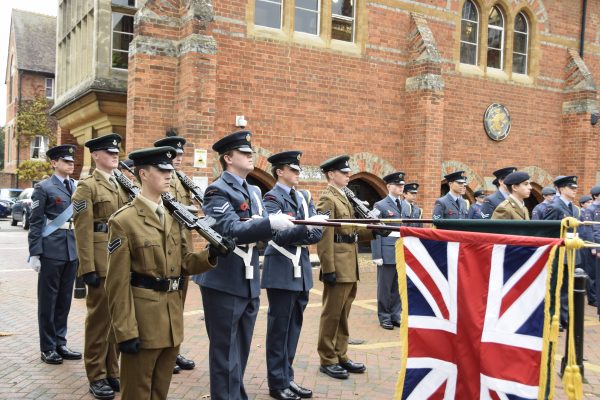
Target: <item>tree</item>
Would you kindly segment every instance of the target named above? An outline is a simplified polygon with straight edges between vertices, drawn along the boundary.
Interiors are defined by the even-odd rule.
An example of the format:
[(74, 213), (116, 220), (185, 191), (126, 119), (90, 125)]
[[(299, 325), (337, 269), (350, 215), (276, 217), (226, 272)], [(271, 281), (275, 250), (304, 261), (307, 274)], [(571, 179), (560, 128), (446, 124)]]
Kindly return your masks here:
[(18, 110), (16, 126), (19, 139), (28, 144), (34, 138), (39, 135), (49, 138), (48, 139), (50, 147), (56, 143), (56, 123), (55, 119), (50, 117), (48, 113), (50, 105), (49, 101), (44, 97), (37, 97), (36, 99), (23, 101)]
[(25, 160), (20, 163), (19, 167), (16, 171), (19, 178), (25, 180), (38, 181), (44, 178), (46, 175), (49, 176), (53, 174), (53, 171), (50, 163), (45, 161), (39, 160)]

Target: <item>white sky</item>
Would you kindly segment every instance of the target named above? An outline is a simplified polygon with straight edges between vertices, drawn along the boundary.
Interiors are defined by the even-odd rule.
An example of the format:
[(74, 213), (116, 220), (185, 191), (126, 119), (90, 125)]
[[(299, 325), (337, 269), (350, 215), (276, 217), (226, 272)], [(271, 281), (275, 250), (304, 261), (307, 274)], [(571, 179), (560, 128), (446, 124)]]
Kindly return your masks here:
[(5, 125), (6, 115), (6, 87), (5, 83), (8, 46), (11, 20), (11, 10), (14, 8), (55, 16), (58, 8), (58, 0), (0, 0), (0, 126)]

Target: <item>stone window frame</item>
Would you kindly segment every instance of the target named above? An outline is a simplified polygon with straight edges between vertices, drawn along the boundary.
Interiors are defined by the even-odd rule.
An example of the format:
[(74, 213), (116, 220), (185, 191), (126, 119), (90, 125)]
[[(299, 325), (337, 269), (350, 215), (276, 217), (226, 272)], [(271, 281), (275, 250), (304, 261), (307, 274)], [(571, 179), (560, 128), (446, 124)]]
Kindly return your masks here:
[[(122, 68), (113, 66), (112, 57), (115, 50), (113, 46), (114, 37), (115, 31), (113, 27), (112, 19), (115, 13), (119, 14), (123, 14), (134, 18), (135, 14), (137, 10), (138, 1), (136, 0), (135, 3), (135, 7), (126, 6), (117, 4), (111, 2), (110, 29), (110, 58), (109, 62), (111, 70), (127, 71), (127, 68)], [(127, 35), (129, 34), (128, 32), (116, 31), (117, 33)], [(117, 52), (122, 53), (127, 53), (121, 50), (116, 50)], [(129, 33), (133, 39), (134, 33), (135, 32)]]
[(281, 29), (270, 28), (254, 24), (256, 0), (249, 0), (246, 5), (246, 32), (249, 37), (259, 40), (268, 40), (294, 43), (305, 47), (324, 48), (360, 56), (365, 51), (368, 32), (368, 18), (366, 6), (368, 0), (355, 0), (354, 11), (355, 15), (354, 22), (354, 42), (332, 39), (332, 0), (319, 0), (320, 7), (318, 35), (294, 31), (295, 0), (283, 0), (283, 16)]
[[(539, 60), (541, 56), (540, 43), (540, 38), (537, 19), (527, 0), (517, 0), (513, 2), (506, 0), (487, 1), (483, 0), (470, 0), (476, 6), (480, 14), (479, 35), (479, 45), (477, 57), (477, 65), (464, 64), (460, 62), (461, 17), (463, 5), (468, 0), (460, 0), (458, 8), (454, 52), (455, 68), (459, 73), (486, 77), (499, 80), (510, 80), (525, 84), (534, 84), (539, 74)], [(481, 16), (489, 16), (490, 11), (495, 5), (502, 10), (505, 22), (504, 57), (502, 70), (487, 67), (488, 19)], [(513, 71), (513, 62), (514, 30), (516, 16), (522, 12), (528, 23), (529, 32), (528, 37), (527, 74), (521, 74)]]
[[(476, 24), (476, 38), (474, 43), (476, 52), (475, 57), (475, 64), (465, 63), (464, 64), (474, 65), (478, 65), (479, 60), (480, 34), (481, 17), (480, 10), (478, 6), (474, 1), (470, 0), (465, 0), (463, 4), (460, 9), (460, 13), (461, 35), (459, 38), (459, 60), (461, 59), (460, 56), (462, 55), (460, 51), (460, 47), (462, 47), (462, 43), (468, 44), (472, 46), (474, 44), (471, 42), (462, 40), (462, 27), (463, 21), (472, 22), (470, 23)], [(463, 18), (463, 11), (464, 7), (467, 2), (471, 3), (475, 9), (477, 13), (477, 20), (471, 20)]]
[(515, 21), (514, 25), (516, 25), (516, 19), (522, 15), (525, 22), (526, 28), (526, 32), (517, 31), (514, 27), (514, 34), (518, 33), (526, 36), (526, 44), (525, 53), (520, 53), (515, 50), (514, 44), (515, 40), (515, 36), (513, 36), (513, 60), (512, 67), (514, 71), (514, 54), (525, 55), (525, 73), (523, 74), (519, 72), (513, 72), (516, 74), (527, 75), (529, 71), (530, 45), (530, 35), (531, 31), (529, 19), (527, 15), (523, 12), (520, 12), (515, 15)]
[(44, 86), (45, 92), (45, 97), (49, 99), (53, 99), (54, 97), (54, 78), (52, 78), (46, 77), (44, 82), (45, 82)]
[[(30, 142), (30, 159), (45, 159), (45, 155), (49, 145), (49, 141), (48, 137), (40, 135), (35, 135)], [(37, 150), (37, 155), (35, 154)]]

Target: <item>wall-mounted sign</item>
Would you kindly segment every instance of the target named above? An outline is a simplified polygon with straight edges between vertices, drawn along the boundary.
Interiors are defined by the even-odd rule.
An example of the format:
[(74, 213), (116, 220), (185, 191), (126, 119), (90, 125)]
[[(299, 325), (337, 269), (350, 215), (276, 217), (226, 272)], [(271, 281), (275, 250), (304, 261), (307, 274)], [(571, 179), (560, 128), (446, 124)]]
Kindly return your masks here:
[(204, 149), (195, 149), (194, 152), (194, 167), (199, 168), (206, 168), (207, 164), (207, 151)]
[(203, 191), (205, 191), (208, 186), (208, 178), (206, 177), (193, 176), (192, 179), (195, 184), (199, 186), (202, 190)]
[(484, 127), (487, 134), (492, 140), (501, 141), (507, 137), (510, 131), (511, 125), (511, 119), (507, 108), (500, 104), (494, 103), (489, 105), (484, 114)]

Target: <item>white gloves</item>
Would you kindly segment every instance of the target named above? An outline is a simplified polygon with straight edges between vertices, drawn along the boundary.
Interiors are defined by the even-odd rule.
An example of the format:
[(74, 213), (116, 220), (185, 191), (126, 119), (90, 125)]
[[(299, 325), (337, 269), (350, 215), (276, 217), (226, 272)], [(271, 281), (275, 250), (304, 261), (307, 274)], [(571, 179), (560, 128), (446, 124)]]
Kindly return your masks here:
[(268, 216), (270, 224), (272, 230), (280, 231), (292, 228), (294, 227), (294, 224), (290, 221), (294, 218), (286, 214), (280, 213), (272, 214)]
[(373, 262), (376, 266), (380, 266), (383, 265), (383, 259), (375, 259), (371, 261), (373, 261)]
[(372, 219), (378, 219), (380, 218), (381, 212), (380, 210), (375, 208), (369, 212), (369, 217)]
[(30, 266), (35, 272), (39, 272), (41, 266), (40, 257), (41, 256), (30, 256), (28, 262)]
[[(321, 222), (325, 222), (329, 219), (329, 215), (318, 214), (313, 216), (305, 220), (310, 221)], [(322, 230), (324, 226), (319, 226), (307, 225), (308, 230), (309, 229), (315, 229)]]

